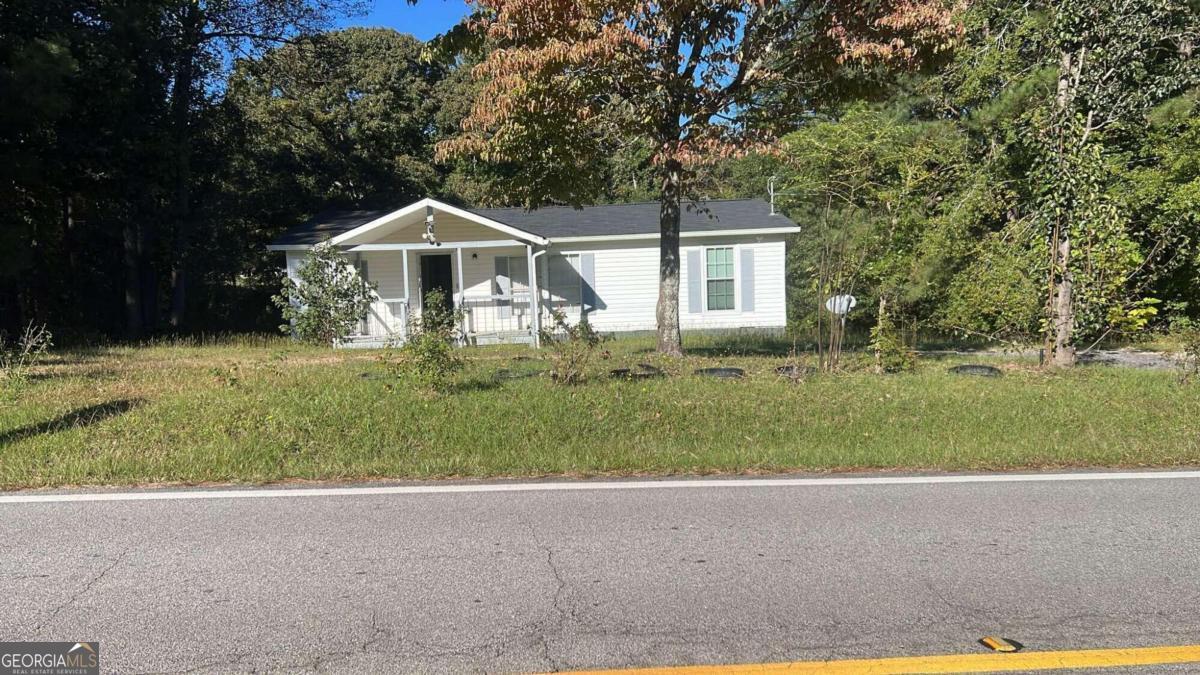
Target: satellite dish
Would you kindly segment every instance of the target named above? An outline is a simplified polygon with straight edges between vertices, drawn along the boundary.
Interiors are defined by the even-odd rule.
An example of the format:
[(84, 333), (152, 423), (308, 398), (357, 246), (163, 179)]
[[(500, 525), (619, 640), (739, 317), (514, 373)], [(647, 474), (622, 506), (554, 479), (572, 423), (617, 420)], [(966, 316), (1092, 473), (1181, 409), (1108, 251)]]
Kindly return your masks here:
[(854, 296), (846, 294), (842, 294), (829, 297), (825, 302), (825, 306), (827, 310), (836, 315), (845, 315), (856, 306), (857, 301)]

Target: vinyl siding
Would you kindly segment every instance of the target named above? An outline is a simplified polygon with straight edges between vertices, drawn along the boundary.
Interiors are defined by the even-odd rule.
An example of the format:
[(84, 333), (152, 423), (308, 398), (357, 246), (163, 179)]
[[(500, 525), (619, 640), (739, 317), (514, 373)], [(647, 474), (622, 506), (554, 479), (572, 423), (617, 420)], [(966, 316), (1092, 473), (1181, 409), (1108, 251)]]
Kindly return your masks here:
[[(707, 237), (701, 241), (684, 239), (681, 251), (680, 319), (682, 329), (776, 328), (786, 326), (785, 277), (785, 244), (783, 235)], [(629, 240), (624, 241), (552, 245), (537, 261), (538, 284), (544, 302), (547, 298), (546, 267), (548, 256), (593, 253), (596, 306), (587, 316), (595, 329), (607, 332), (654, 330), (658, 287), (659, 249), (657, 240)], [(699, 250), (703, 268), (703, 249), (715, 246), (733, 246), (736, 304), (734, 310), (708, 311), (704, 301), (700, 312), (689, 312), (687, 297), (691, 271), (687, 266), (688, 250)], [(425, 255), (450, 255), (455, 295), (459, 292), (457, 251), (449, 249), (442, 251), (369, 251), (361, 254), (368, 264), (368, 275), (382, 298), (397, 299), (404, 298), (403, 255), (408, 255), (409, 305), (413, 314), (419, 313), (420, 258)], [(467, 298), (488, 298), (494, 293), (495, 256), (525, 257), (524, 246), (462, 250), (463, 278)], [(447, 241), (492, 240), (506, 238), (493, 230), (467, 223), (463, 224), (480, 230), (472, 234), (464, 230), (450, 233), (450, 226), (439, 217), (438, 234)], [(754, 309), (746, 312), (742, 292), (742, 253), (744, 249), (753, 250)], [(502, 322), (488, 313), (495, 309), (474, 309), (474, 328), (483, 331), (494, 324), (517, 328), (528, 327), (528, 316), (522, 316), (514, 324)], [(287, 271), (291, 275), (304, 254), (300, 252), (287, 252)], [(580, 320), (577, 310), (567, 316), (573, 322)]]
[[(773, 328), (786, 326), (785, 279), (785, 243), (782, 237), (751, 237), (706, 237), (702, 246), (686, 239), (681, 249), (680, 321), (682, 329), (721, 329), (751, 327)], [(616, 332), (655, 329), (658, 286), (659, 249), (657, 240), (606, 243), (602, 245), (570, 245), (552, 246), (549, 255), (592, 252), (595, 256), (595, 290), (598, 308), (588, 313), (589, 322), (598, 330)], [(687, 252), (713, 246), (734, 246), (736, 306), (734, 310), (689, 312), (686, 304), (690, 270), (686, 269)], [(754, 250), (754, 310), (743, 311), (741, 297), (741, 252), (743, 248)], [(539, 269), (544, 272), (544, 263), (539, 260)]]

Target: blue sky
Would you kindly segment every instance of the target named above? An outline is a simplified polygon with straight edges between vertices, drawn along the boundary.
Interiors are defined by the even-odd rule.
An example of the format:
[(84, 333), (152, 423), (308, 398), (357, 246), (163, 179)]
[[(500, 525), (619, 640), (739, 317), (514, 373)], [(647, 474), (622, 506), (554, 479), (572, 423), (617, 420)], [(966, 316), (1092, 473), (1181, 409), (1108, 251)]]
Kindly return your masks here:
[(370, 12), (364, 16), (348, 17), (338, 21), (339, 26), (389, 27), (401, 32), (411, 34), (422, 40), (427, 40), (445, 31), (458, 22), (467, 12), (468, 8), (464, 0), (421, 0), (415, 5), (410, 5), (404, 0), (375, 0), (374, 5)]

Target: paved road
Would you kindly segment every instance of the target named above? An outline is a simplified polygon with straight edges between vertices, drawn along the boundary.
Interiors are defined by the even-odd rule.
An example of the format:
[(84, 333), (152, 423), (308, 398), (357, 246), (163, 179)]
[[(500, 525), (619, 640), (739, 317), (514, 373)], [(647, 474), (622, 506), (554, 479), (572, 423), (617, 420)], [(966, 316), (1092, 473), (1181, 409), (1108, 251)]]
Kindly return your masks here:
[(1200, 479), (1158, 480), (783, 487), (723, 487), (14, 504), (0, 504), (0, 639), (100, 640), (105, 664), (115, 672), (291, 670), (345, 671), (524, 671), (676, 664), (726, 663), (974, 652), (977, 637), (995, 633), (1022, 641), (1033, 650), (1196, 643), (1200, 632)]

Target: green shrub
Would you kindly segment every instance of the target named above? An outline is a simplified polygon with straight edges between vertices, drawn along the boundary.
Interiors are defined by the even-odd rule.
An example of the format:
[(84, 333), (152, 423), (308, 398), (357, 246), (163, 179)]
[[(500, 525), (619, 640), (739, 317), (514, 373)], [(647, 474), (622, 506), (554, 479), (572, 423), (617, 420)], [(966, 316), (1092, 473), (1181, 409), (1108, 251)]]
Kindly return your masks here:
[(895, 324), (885, 304), (881, 299), (876, 325), (871, 330), (870, 335), (871, 339), (870, 346), (875, 356), (875, 369), (877, 373), (891, 373), (907, 371), (913, 369), (916, 363), (915, 354), (904, 342), (899, 329)]
[(541, 339), (549, 354), (548, 359), (551, 365), (550, 374), (554, 381), (563, 384), (576, 384), (585, 380), (588, 368), (595, 356), (597, 348), (605, 338), (591, 327), (585, 316), (577, 323), (571, 326), (567, 321), (564, 313), (558, 310), (551, 310), (552, 325), (541, 330)]
[(293, 334), (302, 341), (332, 346), (352, 333), (355, 328), (367, 313), (374, 297), (374, 288), (355, 271), (333, 246), (319, 245), (310, 249), (297, 271), (297, 280), (284, 276), (282, 292), (271, 299), (279, 308), (286, 323), (279, 327), (285, 333)]
[(461, 311), (450, 308), (442, 291), (433, 288), (425, 297), (424, 308), (420, 315), (410, 320), (407, 338), (394, 359), (388, 358), (389, 367), (398, 378), (410, 381), (420, 389), (435, 393), (446, 392), (449, 388), (454, 374), (463, 368), (464, 362), (454, 346), (460, 336), (458, 328), (462, 315)]

